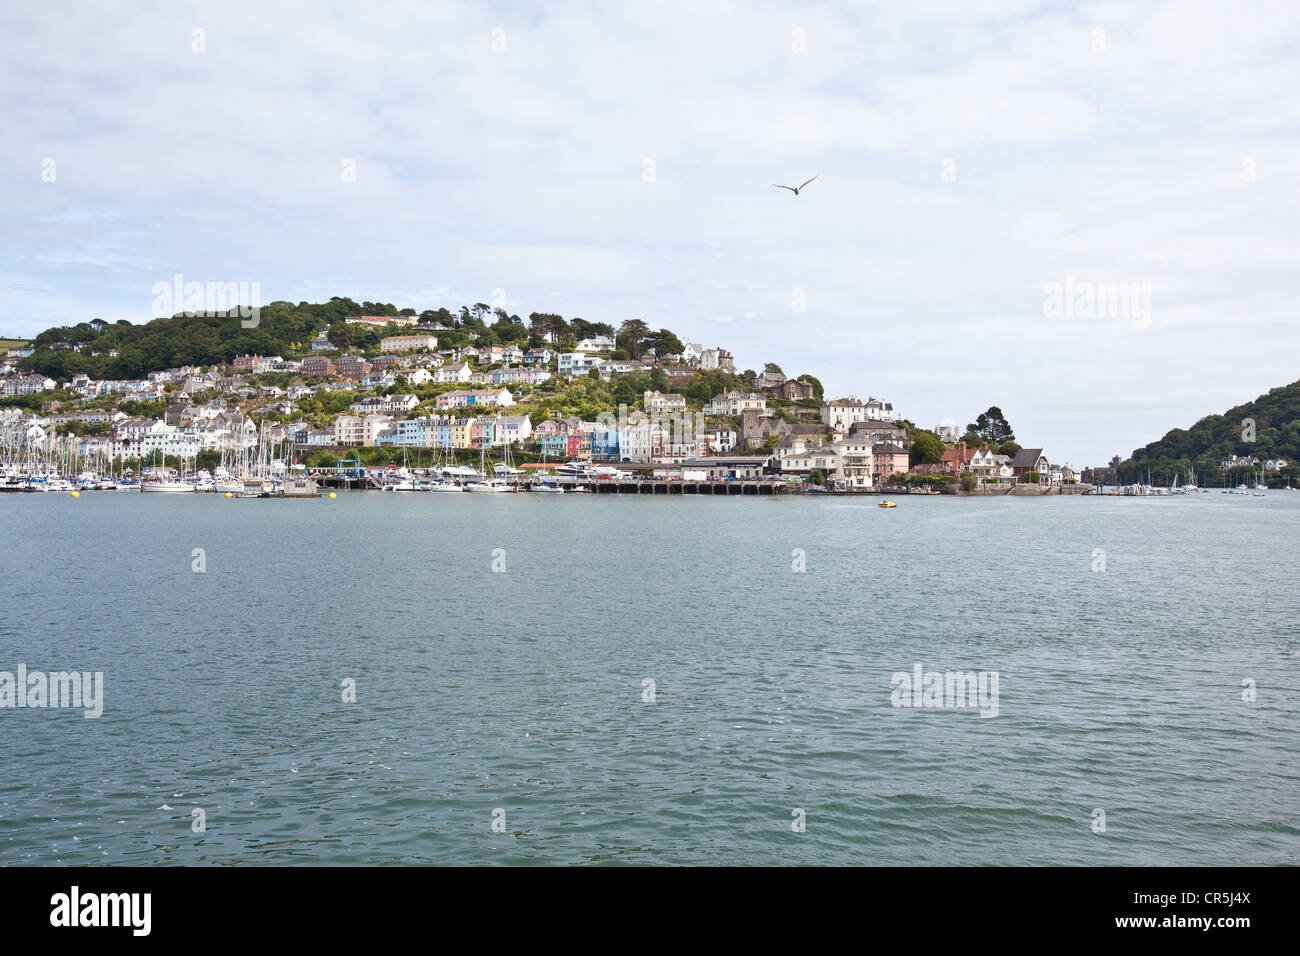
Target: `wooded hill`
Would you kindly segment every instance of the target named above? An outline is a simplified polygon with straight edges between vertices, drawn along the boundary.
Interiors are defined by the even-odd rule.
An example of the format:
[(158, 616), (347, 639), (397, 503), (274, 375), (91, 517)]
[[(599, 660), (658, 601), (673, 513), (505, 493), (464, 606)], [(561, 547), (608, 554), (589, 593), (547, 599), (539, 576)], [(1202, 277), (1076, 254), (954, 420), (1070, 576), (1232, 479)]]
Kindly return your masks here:
[[(1231, 408), (1222, 415), (1211, 415), (1201, 419), (1188, 429), (1174, 428), (1157, 441), (1135, 450), (1129, 459), (1119, 464), (1120, 482), (1128, 483), (1144, 480), (1149, 470), (1152, 482), (1166, 484), (1176, 475), (1185, 476), (1190, 468), (1204, 484), (1215, 485), (1224, 480), (1219, 464), (1232, 456), (1253, 457), (1261, 461), (1285, 459), (1289, 466), (1270, 478), (1291, 478), (1293, 485), (1300, 476), (1300, 381), (1272, 390), (1250, 402)], [(1231, 484), (1247, 472), (1260, 470), (1257, 466), (1232, 470), (1227, 479)], [(1247, 420), (1253, 420), (1253, 441), (1249, 424)]]

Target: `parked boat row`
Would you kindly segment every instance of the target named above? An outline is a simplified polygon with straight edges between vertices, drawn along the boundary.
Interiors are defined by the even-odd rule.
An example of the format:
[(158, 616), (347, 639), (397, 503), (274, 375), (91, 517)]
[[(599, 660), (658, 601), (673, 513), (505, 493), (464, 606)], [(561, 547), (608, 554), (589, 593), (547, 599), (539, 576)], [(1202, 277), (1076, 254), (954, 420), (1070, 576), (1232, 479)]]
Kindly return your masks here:
[[(1153, 497), (1178, 496), (1215, 493), (1259, 497), (1266, 497), (1267, 485), (1261, 468), (1260, 474), (1255, 476), (1252, 484), (1241, 482), (1236, 487), (1216, 489), (1199, 486), (1190, 471), (1184, 483), (1177, 474), (1168, 487), (1164, 487), (1152, 484), (1148, 473), (1147, 482), (1121, 486), (1114, 491), (1102, 491), (1106, 496), (1130, 496)], [(1290, 491), (1294, 490), (1288, 481), (1286, 487), (1280, 490)]]

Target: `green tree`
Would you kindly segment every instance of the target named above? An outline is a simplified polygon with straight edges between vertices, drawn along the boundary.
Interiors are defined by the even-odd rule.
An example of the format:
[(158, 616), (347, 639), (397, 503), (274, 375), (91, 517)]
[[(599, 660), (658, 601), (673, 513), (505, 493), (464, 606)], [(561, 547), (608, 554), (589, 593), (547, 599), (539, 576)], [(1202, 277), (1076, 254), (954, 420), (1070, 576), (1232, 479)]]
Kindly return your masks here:
[(680, 355), (684, 350), (684, 345), (674, 333), (667, 329), (661, 329), (657, 332), (653, 332), (646, 335), (643, 344), (645, 348), (651, 350), (657, 358), (667, 355)]
[(913, 439), (910, 451), (910, 461), (911, 465), (934, 463), (940, 462), (947, 447), (937, 434), (928, 430), (917, 430)]
[(616, 338), (616, 347), (627, 351), (630, 358), (639, 359), (645, 346), (645, 340), (649, 330), (646, 324), (638, 319), (630, 319), (623, 323)]
[(968, 425), (966, 430), (979, 436), (980, 442), (987, 442), (992, 446), (999, 446), (1004, 442), (1013, 441), (1016, 437), (999, 407), (992, 406), (985, 412), (980, 414), (974, 423)]
[(533, 331), (543, 338), (550, 336), (554, 339), (568, 331), (568, 325), (561, 315), (550, 313), (542, 313), (534, 312), (529, 314), (529, 322)]

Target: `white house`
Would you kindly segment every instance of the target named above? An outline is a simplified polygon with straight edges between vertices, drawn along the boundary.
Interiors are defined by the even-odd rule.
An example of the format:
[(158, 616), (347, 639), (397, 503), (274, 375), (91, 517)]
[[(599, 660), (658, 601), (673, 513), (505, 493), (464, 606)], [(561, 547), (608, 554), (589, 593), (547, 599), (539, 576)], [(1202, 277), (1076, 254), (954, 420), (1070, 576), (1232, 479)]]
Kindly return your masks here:
[(839, 466), (832, 475), (838, 482), (842, 481), (847, 488), (868, 489), (873, 486), (873, 449), (870, 440), (864, 441), (848, 441), (836, 442), (833, 446), (839, 454)]
[(756, 393), (742, 393), (736, 388), (716, 396), (704, 406), (703, 412), (707, 415), (716, 415), (739, 416), (744, 410), (753, 409), (761, 411), (766, 411), (766, 398)]
[(558, 356), (557, 366), (559, 374), (571, 376), (586, 374), (589, 369), (597, 367), (602, 361), (598, 356), (590, 356), (581, 351), (562, 353)]
[(497, 435), (498, 443), (521, 445), (530, 439), (532, 435), (532, 428), (530, 419), (528, 415), (520, 416), (498, 416), (497, 421)]
[(334, 423), (335, 444), (344, 445), (373, 445), (378, 433), (390, 425), (392, 421), (389, 417), (381, 415), (354, 416), (341, 414)]
[(618, 430), (618, 442), (619, 460), (627, 462), (647, 462), (652, 459), (658, 437), (657, 433), (661, 430), (659, 426), (651, 423), (631, 423)]
[(438, 384), (453, 383), (469, 383), (471, 375), (469, 364), (459, 362), (442, 366), (436, 369), (434, 373), (434, 379)]
[(734, 372), (734, 363), (731, 353), (725, 349), (719, 348), (706, 349), (700, 354), (699, 363), (701, 370), (721, 370)]

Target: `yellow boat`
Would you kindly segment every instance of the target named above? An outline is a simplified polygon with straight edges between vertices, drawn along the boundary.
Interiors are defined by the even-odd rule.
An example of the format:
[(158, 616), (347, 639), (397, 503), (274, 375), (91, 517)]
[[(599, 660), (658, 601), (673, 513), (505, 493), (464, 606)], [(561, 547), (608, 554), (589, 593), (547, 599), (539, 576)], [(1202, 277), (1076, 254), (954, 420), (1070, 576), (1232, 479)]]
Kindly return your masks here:
[(889, 501), (883, 501), (878, 503), (878, 508), (895, 508), (897, 507), (896, 503)]

